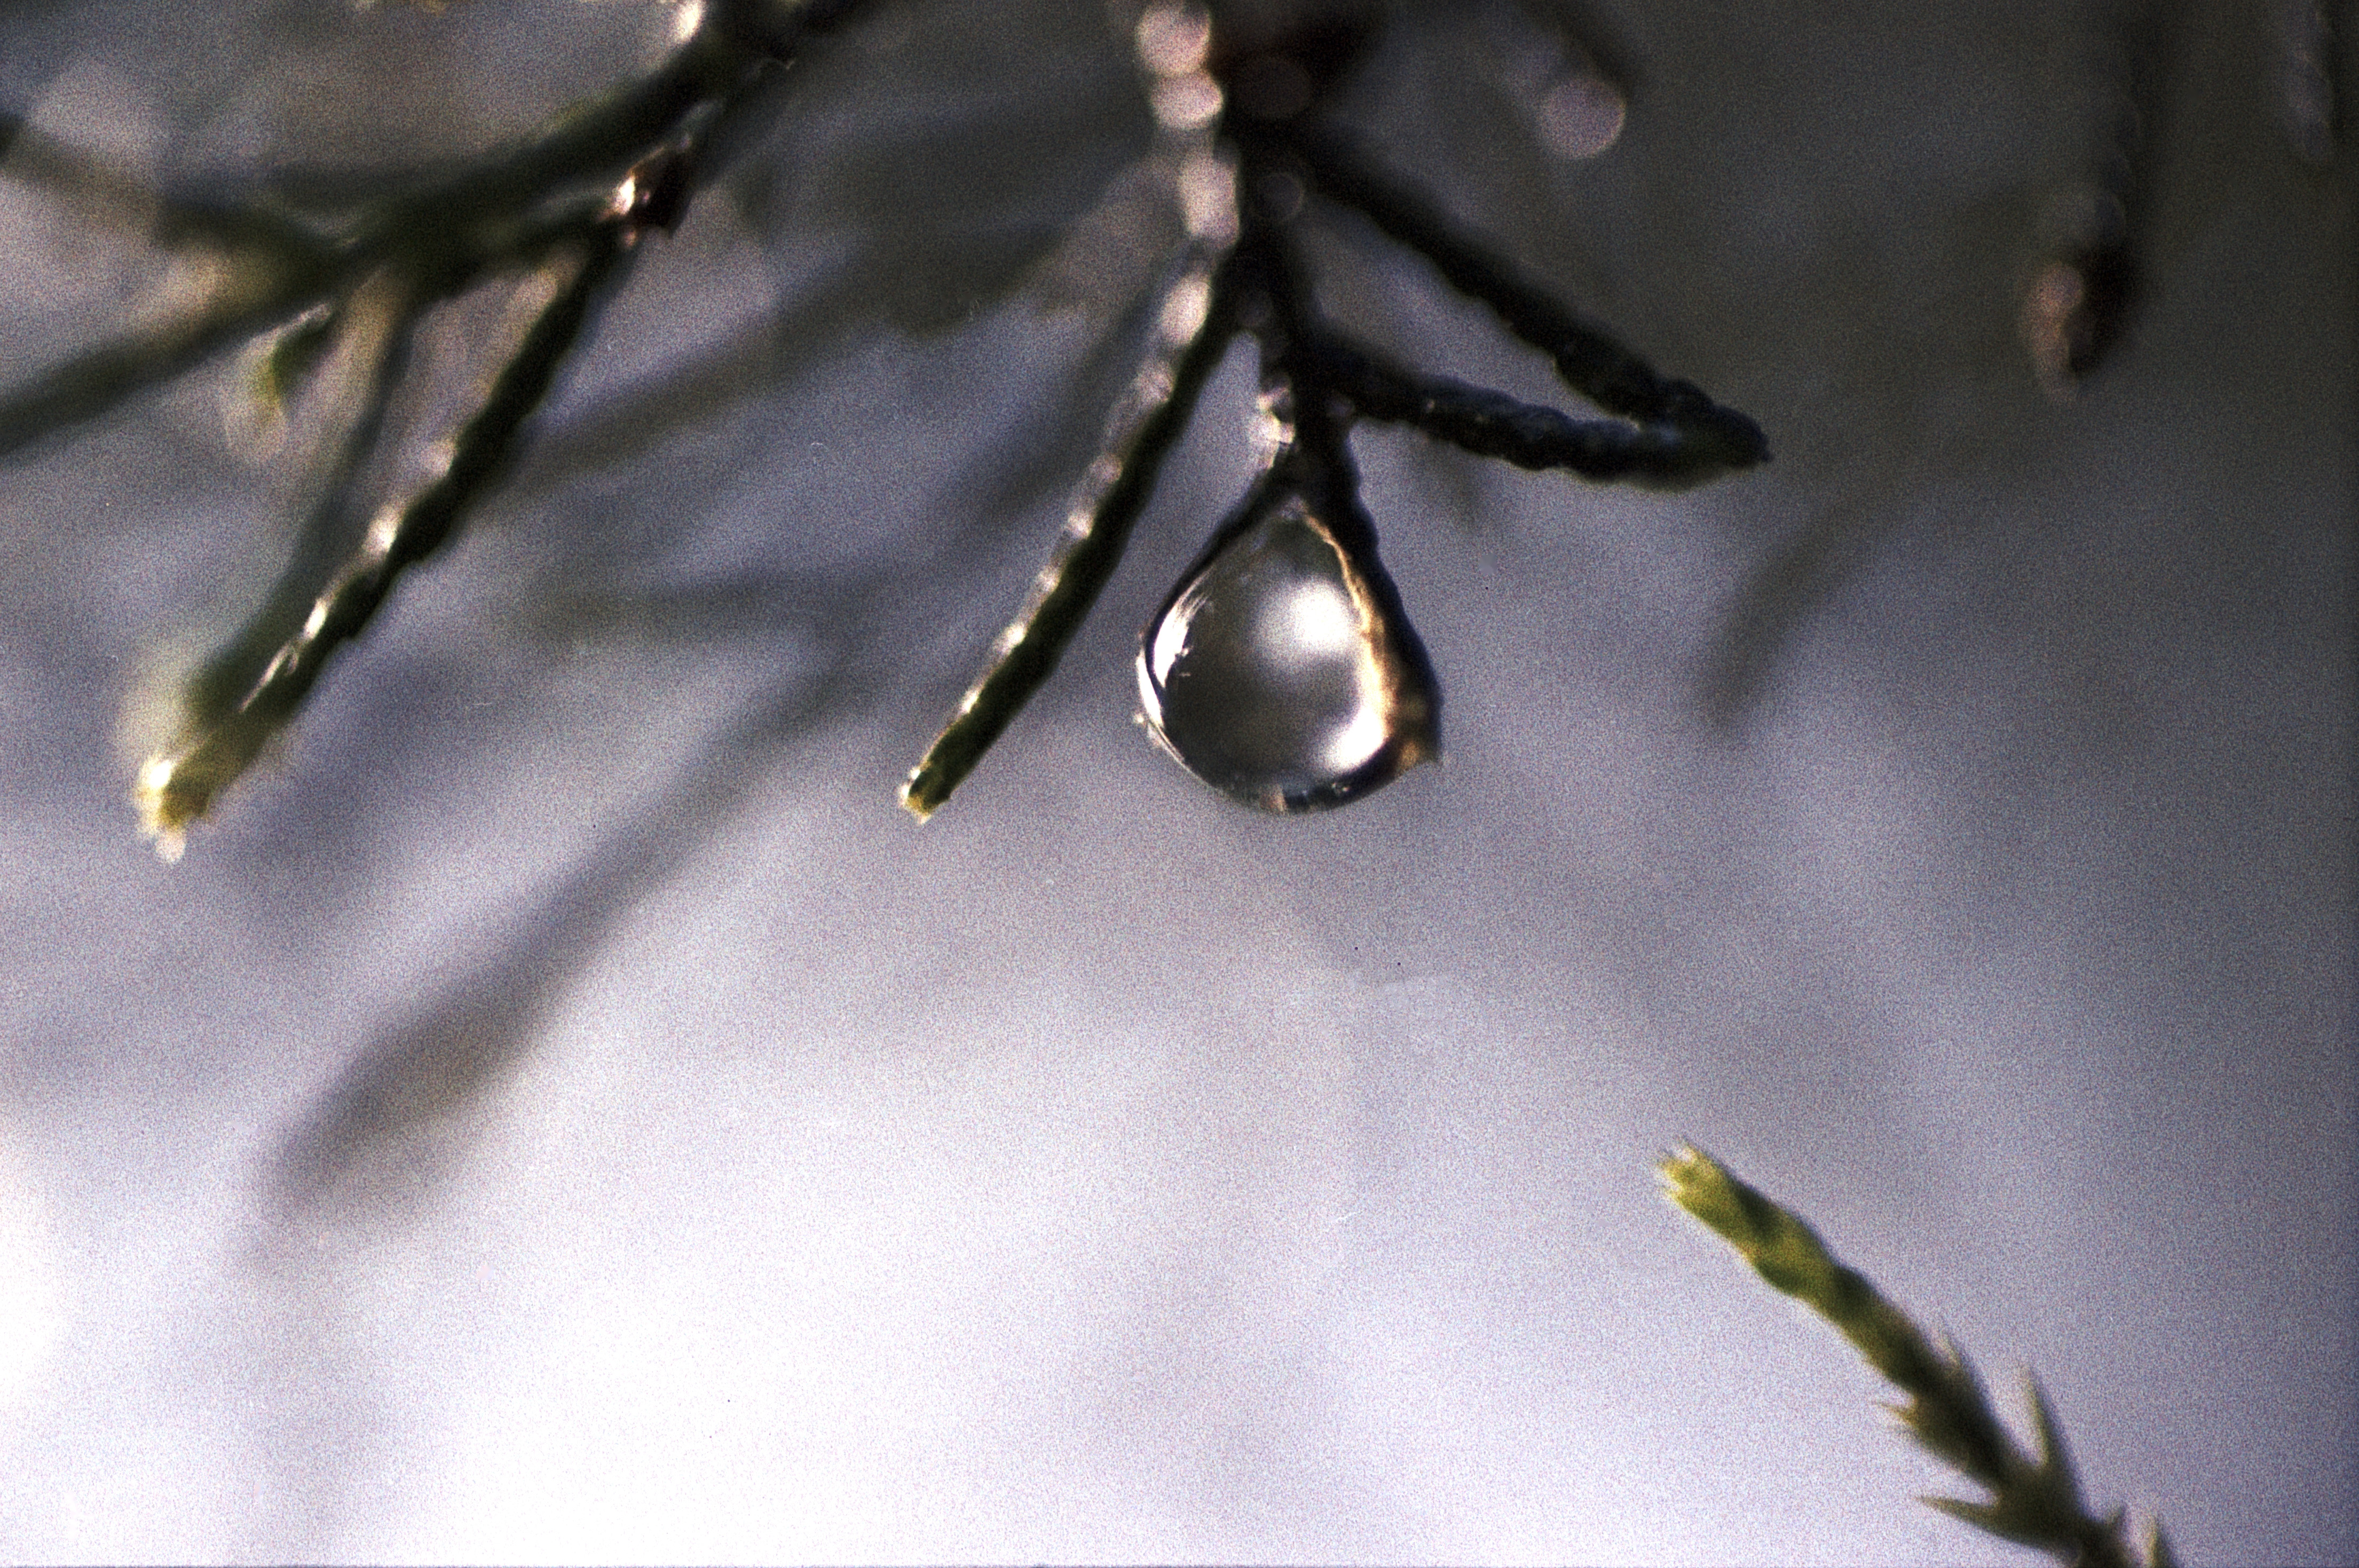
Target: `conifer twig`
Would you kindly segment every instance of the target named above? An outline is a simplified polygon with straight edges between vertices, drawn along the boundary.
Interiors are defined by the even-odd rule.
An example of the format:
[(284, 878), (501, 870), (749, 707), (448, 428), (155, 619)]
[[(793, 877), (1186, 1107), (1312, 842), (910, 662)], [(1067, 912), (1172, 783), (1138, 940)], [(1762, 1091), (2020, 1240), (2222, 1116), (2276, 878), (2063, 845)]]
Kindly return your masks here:
[(1935, 1343), (1863, 1275), (1838, 1260), (1806, 1222), (1744, 1182), (1703, 1152), (1688, 1145), (1657, 1163), (1669, 1200), (1725, 1239), (1773, 1287), (1801, 1301), (1832, 1323), (1866, 1360), (1909, 1398), (1894, 1411), (1919, 1444), (1992, 1493), (1987, 1503), (1948, 1498), (1925, 1498), (1929, 1506), (2006, 1540), (2048, 1552), (2064, 1563), (2092, 1568), (2174, 1568), (2175, 1562), (2158, 1520), (2152, 1527), (2143, 1560), (2124, 1541), (2122, 1510), (2102, 1519), (2089, 1514), (2054, 1411), (2035, 1380), (2029, 1387), (2039, 1451), (2037, 1460), (2026, 1453), (1991, 1408), (1982, 1379), (1954, 1346)]
[(527, 417), (543, 402), (601, 294), (628, 253), (633, 233), (621, 214), (585, 235), (580, 254), (565, 264), (553, 293), (474, 412), (453, 438), (439, 474), (405, 502), (388, 505), (373, 520), (358, 550), (315, 598), (299, 630), (275, 648), (243, 690), (224, 690), (215, 669), (223, 665), (244, 667), (257, 651), (236, 643), (190, 684), (198, 704), (179, 743), (149, 758), (141, 767), (135, 795), (145, 824), (168, 860), (175, 857), (187, 823), (205, 814), (217, 792), (238, 776), (292, 717), (321, 675), (328, 657), (365, 626), (404, 570), (435, 552), (449, 539), (459, 519), (505, 467)]
[(1691, 383), (1659, 376), (1647, 362), (1473, 239), (1412, 186), (1390, 175), (1348, 135), (1331, 124), (1297, 131), (1288, 140), (1314, 188), (1330, 200), (1361, 213), (1388, 237), (1423, 256), (1454, 290), (1488, 307), (1509, 332), (1549, 356), (1565, 384), (1608, 412), (1644, 426), (1662, 424), (1676, 427), (1687, 445), (1682, 463), (1690, 482), (1761, 464), (1769, 457), (1765, 436), (1750, 417), (1716, 403)]
[(1157, 314), (1157, 341), (1112, 419), (1103, 449), (1088, 470), (1050, 559), (1037, 576), (1024, 607), (995, 641), (985, 671), (973, 684), (900, 790), (901, 805), (921, 822), (941, 806), (1050, 675), (1120, 560), (1133, 526), (1151, 497), (1161, 464), (1184, 431), (1198, 395), (1218, 364), (1234, 329), (1222, 249), (1208, 245), (1183, 269)]
[[(853, 16), (868, 0), (708, 0), (690, 34), (654, 71), (545, 131), (407, 190), (368, 192), (355, 208), (292, 219), (277, 197), (176, 199), (96, 158), (55, 143), (12, 113), (0, 112), (0, 151), (10, 154), (9, 170), (102, 217), (152, 224), (158, 243), (197, 253), (194, 295), (169, 313), (0, 391), (0, 459), (28, 449), (200, 363), (237, 341), (276, 332), (259, 347), (251, 391), (266, 417), (283, 417), (289, 392), (314, 377), (337, 340), (375, 341), (339, 357), (342, 412), (292, 560), (257, 613), (183, 684), (177, 732), (139, 767), (134, 802), (167, 859), (177, 854), (185, 829), (293, 719), (335, 651), (361, 633), (407, 568), (438, 551), (507, 470), (528, 419), (546, 398), (646, 231), (673, 229), (695, 189), (777, 94), (770, 90), (806, 46)], [(430, 476), (405, 496), (372, 497), (363, 477), (384, 465), (387, 408), (407, 368), (408, 339), (425, 309), (498, 276), (548, 294), (461, 426), (429, 449)], [(372, 518), (355, 544), (348, 524), (362, 514)]]
[(1639, 424), (1572, 417), (1551, 406), (1529, 404), (1495, 390), (1409, 370), (1361, 345), (1330, 332), (1303, 346), (1299, 358), (1361, 416), (1387, 423), (1402, 423), (1479, 456), (1498, 458), (1529, 470), (1563, 470), (1596, 481), (1624, 481), (1656, 489), (1683, 488), (1719, 477), (1724, 467), (1723, 453), (1671, 422)]
[[(262, 419), (283, 422), (291, 395), (319, 384), (315, 478), (291, 558), (257, 611), (182, 685), (177, 730), (141, 766), (134, 796), (164, 851), (294, 719), (336, 650), (361, 634), (407, 568), (437, 551), (493, 490), (644, 230), (673, 228), (695, 191), (775, 116), (794, 64), (872, 0), (703, 0), (683, 8), (677, 45), (647, 73), (524, 138), (479, 156), (405, 172), (281, 169), (178, 195), (49, 138), (18, 114), (0, 108), (5, 169), (103, 219), (145, 229), (189, 263), (148, 319), (0, 390), (0, 460), (27, 452), (245, 341), (255, 340), (248, 380)], [(1538, 287), (1326, 123), (1320, 108), (1384, 27), (1377, 9), (1296, 16), (1252, 6), (1159, 0), (1136, 19), (1136, 49), (1189, 247), (1155, 314), (1156, 335), (1026, 602), (901, 793), (920, 820), (940, 806), (1050, 674), (1110, 575), (1229, 340), (1248, 335), (1262, 347), (1265, 400), (1290, 430), (1270, 478), (1302, 492), (1387, 663), (1388, 719), (1402, 723), (1376, 774), (1330, 781), (1322, 805), (1356, 797), (1432, 749), (1438, 685), (1377, 553), (1345, 441), (1356, 417), (1401, 421), (1473, 452), (1593, 477), (1676, 489), (1767, 460), (1759, 428), (1685, 382), (1666, 379)], [(1290, 223), (1306, 189), (1359, 211), (1554, 360), (1565, 381), (1615, 418), (1590, 421), (1397, 364), (1334, 333), (1317, 317)], [(409, 342), (430, 309), (497, 278), (550, 289), (538, 321), (511, 346), (460, 427), (436, 438), (387, 417), (411, 377)], [(401, 445), (423, 434), (431, 474), (406, 493), (386, 494)]]

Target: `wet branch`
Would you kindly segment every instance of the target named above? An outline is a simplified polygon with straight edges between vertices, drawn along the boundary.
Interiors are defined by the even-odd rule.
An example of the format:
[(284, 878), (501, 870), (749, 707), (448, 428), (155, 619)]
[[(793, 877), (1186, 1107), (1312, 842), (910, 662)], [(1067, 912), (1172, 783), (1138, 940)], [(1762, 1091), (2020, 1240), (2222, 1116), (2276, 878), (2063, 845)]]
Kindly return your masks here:
[[(1326, 103), (1386, 21), (1380, 7), (1295, 19), (1256, 5), (1160, 0), (1138, 22), (1137, 56), (1161, 130), (1158, 157), (1190, 238), (1156, 311), (1150, 345), (1074, 498), (1049, 561), (901, 795), (921, 820), (942, 805), (1051, 674), (1113, 571), (1228, 341), (1242, 331), (1261, 346), (1265, 402), (1281, 430), (1259, 481), (1197, 564), (1256, 529), (1277, 529), (1361, 646), (1333, 675), (1374, 703), (1349, 733), (1316, 742), (1327, 762), (1279, 783), (1231, 780), (1229, 793), (1281, 810), (1352, 800), (1438, 748), (1439, 689), (1377, 548), (1347, 443), (1354, 420), (1386, 420), (1523, 467), (1669, 489), (1700, 483), (1767, 460), (1759, 428), (1687, 383), (1667, 378), (1522, 275), (1327, 119)], [(140, 768), (136, 794), (147, 827), (168, 850), (297, 715), (337, 650), (362, 633), (408, 568), (440, 549), (508, 472), (530, 424), (648, 230), (671, 228), (695, 194), (784, 101), (790, 66), (816, 40), (865, 9), (864, 0), (708, 0), (692, 32), (656, 70), (539, 136), (395, 187), (285, 170), (234, 200), (171, 197), (0, 115), (9, 169), (104, 222), (144, 224), (199, 283), (172, 312), (0, 391), (0, 457), (31, 449), (241, 343), (275, 332), (257, 356), (255, 390), (273, 417), (305, 384), (340, 384), (318, 399), (324, 459), (289, 563), (257, 612), (183, 685), (178, 732)], [(1293, 211), (1269, 204), (1274, 186), (1290, 186), (1359, 214), (1551, 358), (1565, 384), (1612, 417), (1589, 420), (1391, 362), (1322, 321), (1313, 307)], [(418, 326), (437, 305), (498, 280), (549, 291), (536, 320), (498, 358), (470, 414), (427, 449), (445, 454), (433, 476), (408, 494), (384, 495), (393, 444), (412, 437), (389, 418)], [(1205, 769), (1149, 716), (1158, 741), (1201, 775)], [(1190, 644), (1175, 628), (1165, 649), (1177, 661)]]
[(1075, 498), (1051, 558), (1037, 576), (1023, 609), (995, 642), (987, 666), (901, 788), (901, 803), (921, 822), (941, 806), (1050, 675), (1121, 559), (1134, 524), (1148, 502), (1164, 460), (1184, 432), (1201, 388), (1218, 365), (1234, 329), (1231, 273), (1207, 254), (1190, 265), (1168, 293), (1158, 315), (1158, 341), (1112, 422), (1107, 440)]
[[(1277, 433), (1260, 476), (1223, 522), (1141, 638), (1142, 716), (1157, 742), (1205, 781), (1250, 804), (1288, 811), (1346, 803), (1438, 752), (1439, 687), (1376, 546), (1346, 442), (1357, 417), (1407, 424), (1483, 457), (1661, 489), (1687, 488), (1767, 460), (1759, 427), (1686, 382), (1670, 380), (1523, 276), (1323, 116), (1321, 94), (1346, 77), (1380, 24), (1325, 16), (1272, 33), (1268, 18), (1151, 6), (1138, 28), (1139, 57), (1173, 141), (1194, 141), (1195, 200), (1223, 211), (1235, 244), (1195, 344), (1161, 343), (1140, 381), (1161, 385), (1158, 356), (1210, 364), (1233, 331), (1254, 337), (1262, 351), (1262, 399)], [(1616, 418), (1586, 419), (1395, 363), (1333, 330), (1311, 306), (1292, 202), (1269, 194), (1307, 186), (1430, 263), (1451, 287), (1488, 306), (1510, 332), (1549, 355), (1565, 384)], [(1116, 561), (1164, 450), (1179, 434), (1196, 388), (1158, 407), (1157, 440), (1136, 449), (1119, 437), (1098, 460), (1024, 609), (987, 654), (984, 669), (902, 792), (904, 804), (921, 819), (938, 809), (1048, 674)], [(1249, 591), (1246, 568), (1222, 569), (1221, 557), (1258, 533), (1273, 535), (1257, 558), (1315, 563), (1303, 588), (1339, 595), (1360, 654), (1332, 665), (1329, 687), (1363, 693), (1360, 713), (1302, 739), (1314, 756), (1277, 767), (1269, 733), (1288, 704), (1273, 680), (1216, 700), (1190, 655), (1209, 595)], [(1234, 744), (1183, 739), (1174, 722), (1213, 733), (1222, 706), (1270, 718), (1230, 718), (1229, 727), (1263, 728)], [(1205, 617), (1203, 627), (1247, 619), (1233, 609)], [(1216, 105), (1199, 128), (1188, 105)]]
[[(268, 189), (243, 202), (172, 198), (6, 115), (0, 122), (8, 170), (96, 221), (143, 226), (200, 281), (192, 300), (161, 319), (93, 347), (0, 394), (0, 458), (30, 449), (263, 333), (278, 331), (258, 357), (255, 391), (273, 417), (303, 383), (330, 373), (349, 382), (331, 398), (330, 455), (286, 572), (261, 609), (183, 684), (178, 733), (140, 766), (134, 797), (165, 854), (298, 712), (335, 652), (364, 631), (406, 569), (439, 550), (506, 473), (530, 416), (542, 405), (646, 232), (674, 227), (696, 189), (735, 148), (740, 123), (778, 103), (770, 87), (810, 42), (853, 16), (864, 0), (712, 1), (696, 28), (655, 71), (538, 138), (488, 154), (440, 179), (295, 221)], [(428, 309), (495, 277), (549, 290), (549, 298), (490, 376), (473, 412), (440, 444), (438, 472), (408, 496), (376, 502), (367, 493), (366, 474), (386, 468), (387, 407), (408, 363), (408, 343)], [(332, 553), (363, 514), (372, 519), (341, 561)]]

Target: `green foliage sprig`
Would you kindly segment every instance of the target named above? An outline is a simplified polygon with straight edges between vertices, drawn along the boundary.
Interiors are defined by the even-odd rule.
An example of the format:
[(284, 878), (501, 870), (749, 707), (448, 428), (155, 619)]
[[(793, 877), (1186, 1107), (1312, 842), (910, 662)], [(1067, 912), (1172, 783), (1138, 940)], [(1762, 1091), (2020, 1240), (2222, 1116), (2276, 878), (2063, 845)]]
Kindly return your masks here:
[(2081, 1568), (2175, 1568), (2176, 1562), (2158, 1521), (2152, 1525), (2144, 1559), (2125, 1542), (2122, 1509), (2102, 1519), (2089, 1514), (2054, 1411), (2035, 1379), (2028, 1386), (2039, 1451), (2035, 1460), (1993, 1411), (1980, 1377), (1957, 1347), (1932, 1340), (1866, 1278), (1836, 1259), (1807, 1223), (1690, 1145), (1658, 1162), (1669, 1199), (1722, 1237), (1773, 1287), (1803, 1302), (1832, 1324), (1874, 1368), (1909, 1397), (1894, 1411), (1919, 1444), (1992, 1493), (1987, 1503), (1942, 1497), (1924, 1498), (1928, 1505), (2008, 1541), (2042, 1550)]

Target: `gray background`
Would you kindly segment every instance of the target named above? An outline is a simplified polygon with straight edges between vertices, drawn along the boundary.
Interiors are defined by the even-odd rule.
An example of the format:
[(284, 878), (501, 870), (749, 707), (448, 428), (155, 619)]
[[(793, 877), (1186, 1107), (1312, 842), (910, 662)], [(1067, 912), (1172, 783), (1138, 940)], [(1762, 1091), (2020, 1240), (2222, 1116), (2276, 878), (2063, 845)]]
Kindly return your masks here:
[[(2146, 216), (2149, 292), (2127, 345), (2075, 402), (2042, 398), (2014, 333), (2017, 299), (2109, 114), (2101, 17), (2051, 5), (1602, 6), (1592, 20), (1636, 73), (1629, 129), (1600, 159), (1553, 158), (1513, 85), (1549, 36), (1510, 5), (1433, 7), (1405, 24), (1364, 87), (1363, 118), (1453, 205), (1654, 359), (1762, 420), (1775, 464), (1682, 498), (1516, 473), (1373, 428), (1356, 439), (1388, 559), (1446, 683), (1445, 761), (1335, 816), (1262, 819), (1186, 779), (1131, 727), (1131, 639), (1246, 477), (1251, 366), (1232, 360), (1067, 668), (948, 809), (920, 829), (890, 795), (1023, 591), (1121, 372), (1117, 321), (1153, 228), (1075, 222), (1148, 138), (1136, 75), (1097, 5), (913, 4), (814, 64), (778, 136), (644, 262), (502, 503), (336, 664), (289, 744), (162, 866), (124, 805), (142, 703), (257, 590), (284, 548), (285, 484), (224, 431), (226, 360), (0, 471), (0, 1558), (2023, 1562), (1910, 1499), (1951, 1482), (1891, 1431), (1870, 1372), (1655, 1195), (1649, 1160), (1690, 1137), (1809, 1215), (1841, 1251), (1977, 1356), (2012, 1411), (2027, 1365), (2054, 1396), (2094, 1501), (2160, 1512), (2190, 1562), (2350, 1562), (2355, 1555), (2350, 584), (2355, 442), (2351, 165), (2304, 161), (2283, 130), (2266, 10), (2185, 6)], [(658, 8), (483, 0), (439, 15), (309, 4), (0, 7), (5, 103), (184, 189), (287, 164), (414, 163), (513, 135), (654, 53)], [(12, 384), (174, 286), (143, 236), (76, 223), (16, 189), (0, 194), (0, 365)], [(1343, 227), (1323, 252), (1330, 307), (1431, 368), (1547, 396), (1545, 370), (1419, 269)]]

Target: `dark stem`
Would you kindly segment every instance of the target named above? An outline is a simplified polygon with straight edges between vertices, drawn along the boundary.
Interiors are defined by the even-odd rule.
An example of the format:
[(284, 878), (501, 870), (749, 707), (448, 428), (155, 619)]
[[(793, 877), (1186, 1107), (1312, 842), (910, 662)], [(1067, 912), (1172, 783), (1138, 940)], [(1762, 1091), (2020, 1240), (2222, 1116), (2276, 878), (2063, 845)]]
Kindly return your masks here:
[(1643, 425), (1666, 424), (1680, 431), (1694, 454), (1687, 460), (1719, 470), (1742, 469), (1767, 460), (1767, 440), (1751, 418), (1716, 404), (1690, 383), (1659, 377), (1643, 360), (1566, 308), (1473, 239), (1412, 187), (1387, 175), (1348, 135), (1330, 125), (1309, 124), (1289, 130), (1285, 140), (1321, 194), (1362, 214), (1395, 241), (1426, 257), (1454, 289), (1488, 306), (1513, 334), (1549, 355), (1565, 384), (1608, 412)]
[[(902, 787), (901, 804), (921, 821), (940, 807), (1051, 674), (1123, 556), (1133, 526), (1150, 498), (1163, 461), (1184, 431), (1197, 398), (1218, 363), (1235, 328), (1234, 266), (1205, 256), (1188, 268), (1165, 297), (1159, 342), (1137, 374), (1076, 498), (1051, 558), (1038, 575), (1023, 609), (995, 642), (989, 664)], [(1175, 302), (1203, 290), (1203, 319), (1186, 336), (1170, 333), (1168, 321)]]

